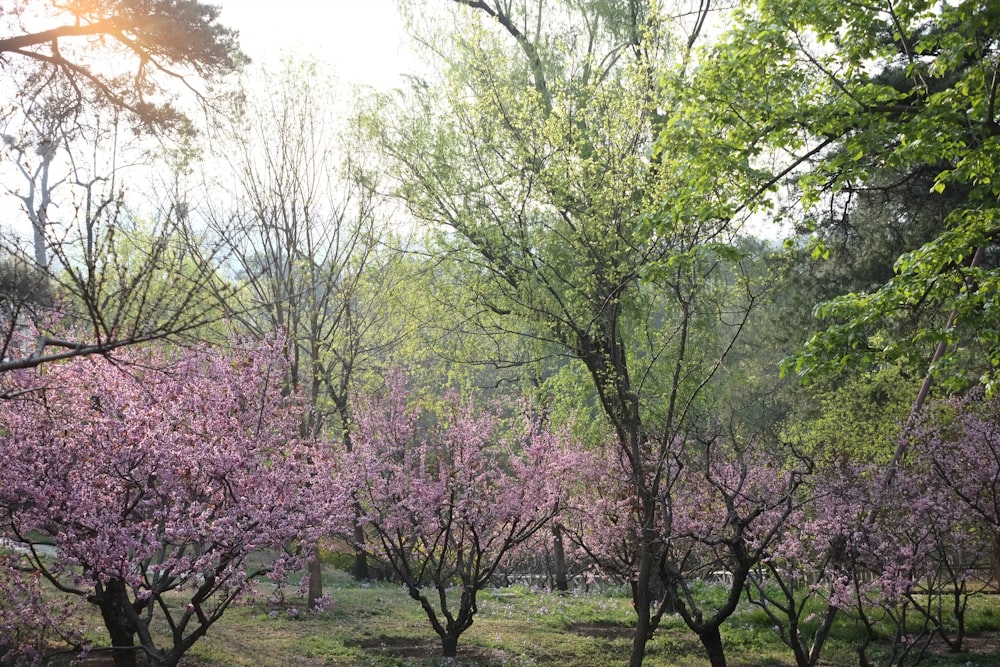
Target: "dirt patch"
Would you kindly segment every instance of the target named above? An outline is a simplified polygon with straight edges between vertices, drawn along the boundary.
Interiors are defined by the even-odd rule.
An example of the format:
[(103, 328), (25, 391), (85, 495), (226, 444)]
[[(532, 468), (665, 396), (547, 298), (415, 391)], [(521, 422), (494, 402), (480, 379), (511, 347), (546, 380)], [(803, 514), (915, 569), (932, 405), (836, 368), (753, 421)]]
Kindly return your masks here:
[[(1000, 633), (994, 632), (986, 632), (971, 636), (967, 636), (963, 639), (962, 654), (969, 654), (975, 656), (991, 656), (1000, 655)], [(955, 655), (940, 638), (935, 638), (931, 645), (929, 650), (931, 654), (939, 656)]]
[(626, 624), (610, 622), (583, 622), (579, 623), (574, 623), (569, 626), (569, 631), (580, 636), (594, 637), (606, 639), (628, 639), (634, 636), (634, 628)]
[[(348, 646), (359, 647), (370, 653), (381, 653), (398, 658), (436, 659), (441, 657), (441, 647), (440, 642), (408, 637), (390, 637), (383, 636), (343, 642)], [(503, 651), (475, 646), (464, 646), (459, 642), (457, 661), (462, 664), (481, 665), (489, 667), (498, 667), (507, 663), (510, 656)]]
[(348, 640), (343, 643), (348, 646), (359, 647), (370, 652), (382, 652), (399, 657), (433, 657), (440, 654), (441, 650), (440, 644), (425, 640), (406, 637), (388, 637), (382, 636), (357, 640)]
[(1000, 633), (991, 632), (989, 633), (983, 633), (974, 637), (965, 637), (964, 644), (969, 653), (970, 652), (979, 654), (1000, 655)]

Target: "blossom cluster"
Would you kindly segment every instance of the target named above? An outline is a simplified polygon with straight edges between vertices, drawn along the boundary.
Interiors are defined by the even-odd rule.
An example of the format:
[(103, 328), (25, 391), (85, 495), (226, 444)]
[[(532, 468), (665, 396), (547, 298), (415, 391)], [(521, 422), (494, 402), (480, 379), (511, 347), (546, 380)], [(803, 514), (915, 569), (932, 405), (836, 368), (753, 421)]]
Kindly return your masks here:
[[(132, 349), (110, 358), (89, 357), (4, 376), (8, 398), (0, 404), (0, 527), (4, 538), (29, 545), (45, 542), (48, 556), (36, 550), (25, 555), (22, 562), (66, 592), (84, 597), (107, 613), (117, 614), (126, 636), (111, 638), (118, 643), (139, 637), (148, 656), (171, 663), (238, 597), (251, 589), (256, 575), (266, 572), (279, 579), (305, 556), (295, 548), (315, 542), (327, 512), (329, 471), (325, 449), (298, 437), (302, 410), (293, 398), (281, 396), (285, 369), (276, 340), (225, 351), (202, 348), (179, 351), (153, 347)], [(162, 616), (171, 630), (168, 649), (161, 649), (149, 633), (154, 614)], [(163, 597), (183, 593), (189, 601), (179, 606)]]

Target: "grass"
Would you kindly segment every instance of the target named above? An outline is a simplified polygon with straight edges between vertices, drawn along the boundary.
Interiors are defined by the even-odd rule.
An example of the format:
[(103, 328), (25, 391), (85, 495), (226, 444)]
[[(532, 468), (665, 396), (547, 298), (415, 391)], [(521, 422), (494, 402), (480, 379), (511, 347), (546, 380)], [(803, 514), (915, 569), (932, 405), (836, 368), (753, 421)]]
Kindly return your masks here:
[[(290, 665), (350, 667), (512, 665), (616, 667), (628, 662), (635, 616), (625, 589), (601, 593), (559, 595), (528, 590), (521, 587), (485, 590), (481, 594), (475, 624), (460, 638), (458, 659), (447, 663), (440, 658), (440, 645), (420, 607), (399, 586), (387, 584), (359, 585), (339, 571), (329, 571), (324, 588), (336, 604), (318, 614), (302, 612), (303, 600), (290, 598), (281, 606), (258, 604), (234, 607), (187, 653), (186, 667), (285, 667)], [(794, 666), (790, 651), (779, 640), (764, 612), (744, 603), (723, 627), (728, 663), (733, 667)], [(922, 663), (934, 667), (971, 664), (980, 667), (1000, 667), (1000, 597), (984, 596), (973, 601), (970, 611), (970, 652), (956, 655), (939, 654)], [(650, 667), (700, 667), (708, 664), (697, 638), (676, 618), (667, 618), (648, 648), (646, 664)], [(844, 618), (834, 632), (824, 652), (824, 666), (857, 665), (859, 659), (853, 649), (854, 627)], [(707, 600), (718, 593), (708, 586), (701, 592)]]

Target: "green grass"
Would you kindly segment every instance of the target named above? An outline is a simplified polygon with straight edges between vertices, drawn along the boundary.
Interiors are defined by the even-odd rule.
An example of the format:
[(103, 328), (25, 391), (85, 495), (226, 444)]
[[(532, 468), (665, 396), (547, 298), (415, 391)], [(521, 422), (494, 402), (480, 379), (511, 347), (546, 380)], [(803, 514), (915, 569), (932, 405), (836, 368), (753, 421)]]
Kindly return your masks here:
[[(562, 595), (531, 591), (520, 587), (484, 590), (479, 597), (479, 610), (474, 625), (460, 639), (458, 661), (442, 661), (439, 642), (418, 604), (408, 597), (401, 586), (385, 584), (361, 586), (339, 571), (328, 572), (324, 589), (336, 603), (321, 614), (302, 613), (303, 599), (287, 599), (281, 606), (258, 604), (233, 607), (186, 656), (186, 667), (280, 667), (304, 665), (348, 667), (512, 665), (616, 667), (626, 663), (631, 648), (634, 613), (626, 591)], [(781, 643), (764, 612), (744, 603), (724, 626), (726, 651), (731, 667), (794, 666), (790, 650)], [(975, 599), (969, 610), (970, 653), (937, 655), (923, 663), (932, 667), (973, 664), (983, 667), (1000, 667), (1000, 597), (985, 596)], [(653, 667), (707, 666), (700, 643), (678, 618), (666, 618), (655, 638), (648, 644), (646, 665)], [(857, 665), (858, 659), (852, 645), (855, 629), (846, 617), (838, 625), (823, 654), (824, 666)], [(708, 601), (718, 592), (707, 586), (700, 594)], [(301, 611), (296, 618), (286, 612), (292, 606)]]

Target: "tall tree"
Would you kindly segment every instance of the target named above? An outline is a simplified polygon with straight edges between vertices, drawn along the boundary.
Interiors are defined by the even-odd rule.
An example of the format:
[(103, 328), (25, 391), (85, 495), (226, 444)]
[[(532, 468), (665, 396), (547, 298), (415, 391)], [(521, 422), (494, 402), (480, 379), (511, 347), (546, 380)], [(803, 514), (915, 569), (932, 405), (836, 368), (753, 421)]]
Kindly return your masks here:
[[(378, 209), (379, 174), (372, 154), (365, 154), (331, 78), (321, 75), (319, 62), (285, 60), (277, 72), (261, 71), (261, 87), (248, 87), (234, 112), (223, 143), (235, 182), (213, 184), (223, 193), (209, 220), (210, 229), (226, 249), (237, 290), (219, 295), (239, 326), (259, 334), (280, 331), (287, 337), (288, 387), (308, 397), (310, 408), (303, 429), (315, 433), (332, 429), (349, 452), (351, 448), (351, 397), (358, 375), (377, 363), (396, 338), (382, 323), (392, 303), (387, 297), (398, 277), (389, 247), (391, 234)], [(315, 563), (310, 599), (319, 598), (320, 573)], [(358, 575), (368, 578), (363, 558), (359, 558)]]
[[(665, 125), (664, 66), (673, 56), (667, 18), (654, 3), (546, 3), (456, 2), (446, 23), (455, 30), (423, 36), (442, 64), (442, 79), (418, 84), (385, 124), (381, 140), (395, 160), (401, 191), (414, 215), (439, 230), (432, 243), (439, 262), (458, 262), (471, 297), (465, 316), (487, 328), (502, 320), (508, 333), (542, 341), (581, 364), (627, 464), (633, 501), (631, 518), (640, 533), (635, 604), (638, 620), (631, 664), (640, 664), (659, 617), (651, 590), (668, 536), (661, 532), (665, 494), (673, 493), (667, 474), (675, 443), (709, 426), (712, 416), (699, 410), (757, 294), (737, 264), (732, 283), (719, 270), (739, 258), (727, 245), (737, 229), (730, 216), (717, 215), (718, 193), (706, 193), (697, 209), (684, 210), (688, 185), (683, 172), (664, 169), (651, 157), (653, 140)], [(414, 24), (427, 14), (448, 9), (442, 3), (415, 11)], [(678, 203), (661, 214), (661, 202), (674, 197)], [(651, 234), (653, 218), (661, 224)]]
[(702, 140), (719, 151), (722, 160), (745, 162), (743, 204), (786, 175), (795, 175), (797, 201), (812, 209), (811, 216), (829, 229), (835, 222), (844, 227), (871, 215), (872, 204), (877, 205), (885, 237), (896, 236), (894, 263), (871, 284), (827, 302), (816, 311), (831, 322), (795, 359), (793, 368), (805, 374), (837, 373), (852, 361), (867, 364), (895, 361), (927, 370), (955, 390), (980, 382), (992, 388), (999, 356), (991, 295), (996, 290), (997, 162), (1000, 15), (994, 3), (976, 0), (945, 4), (912, 0), (858, 5), (778, 0), (744, 6), (732, 31), (707, 55), (688, 81), (695, 100), (681, 119), (687, 131), (674, 133), (663, 149)]

